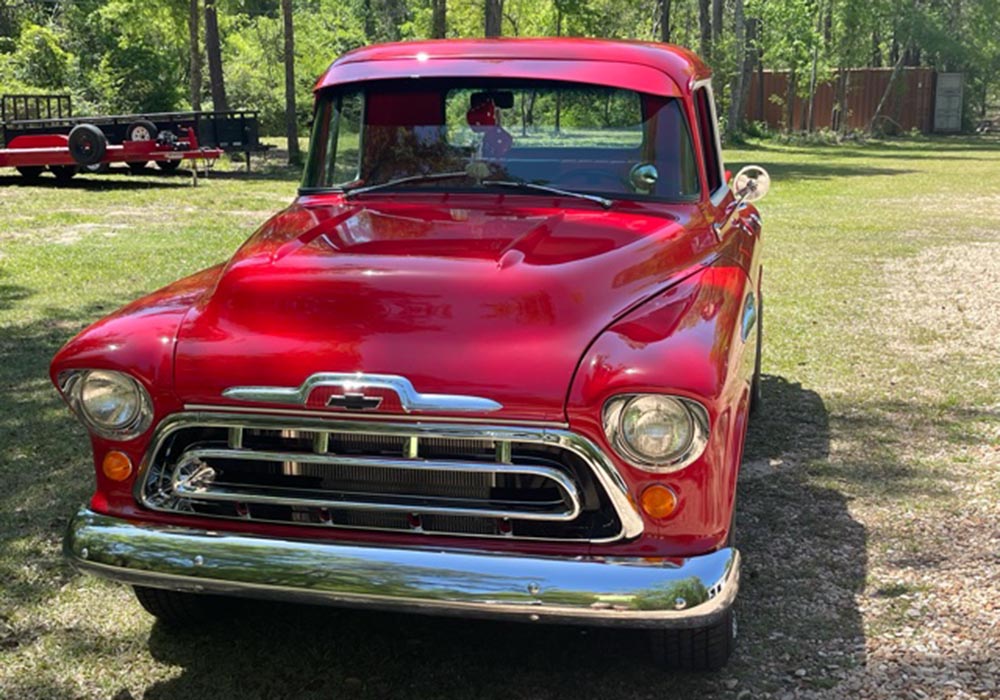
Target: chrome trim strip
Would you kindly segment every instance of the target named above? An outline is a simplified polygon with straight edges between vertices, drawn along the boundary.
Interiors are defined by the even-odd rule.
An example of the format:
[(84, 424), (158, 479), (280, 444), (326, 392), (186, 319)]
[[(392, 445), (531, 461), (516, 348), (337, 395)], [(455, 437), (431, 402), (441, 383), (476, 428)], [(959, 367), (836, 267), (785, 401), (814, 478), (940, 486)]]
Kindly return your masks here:
[(614, 507), (622, 526), (621, 534), (613, 540), (635, 538), (643, 532), (643, 521), (629, 495), (626, 484), (614, 465), (599, 447), (584, 436), (564, 429), (474, 423), (442, 423), (365, 421), (352, 418), (348, 420), (314, 416), (297, 418), (293, 423), (281, 415), (248, 415), (208, 412), (183, 412), (167, 416), (157, 427), (139, 468), (133, 493), (138, 503), (153, 510), (165, 510), (149, 503), (145, 493), (145, 484), (151, 461), (169, 434), (178, 429), (191, 425), (222, 428), (239, 427), (278, 428), (379, 435), (416, 435), (420, 437), (458, 438), (524, 442), (559, 447), (574, 453), (588, 464)]
[[(439, 461), (382, 457), (377, 458), (246, 450), (214, 449), (197, 449), (184, 452), (173, 472), (172, 491), (182, 497), (202, 500), (351, 510), (500, 518), (555, 522), (573, 521), (583, 511), (578, 490), (567, 474), (545, 466), (463, 461)], [(383, 502), (374, 499), (365, 501), (349, 497), (361, 494), (338, 494), (330, 491), (330, 497), (322, 498), (323, 491), (315, 490), (307, 498), (279, 494), (284, 491), (303, 493), (301, 489), (274, 487), (258, 487), (256, 494), (232, 484), (221, 486), (200, 484), (195, 472), (188, 472), (187, 468), (196, 467), (202, 460), (235, 459), (252, 461), (283, 462), (337, 466), (358, 466), (418, 471), (440, 471), (483, 474), (521, 474), (544, 478), (556, 483), (568, 496), (570, 508), (557, 511), (504, 509), (485, 507), (475, 507), (476, 499), (404, 494), (385, 494), (386, 500), (399, 499), (400, 503)], [(434, 505), (449, 500), (464, 503), (465, 507)], [(524, 506), (545, 504), (524, 502)], [(484, 501), (485, 506), (498, 502)], [(183, 478), (182, 473), (189, 473), (189, 478)]]
[[(250, 414), (334, 418), (348, 418), (352, 420), (378, 422), (422, 422), (429, 419), (425, 416), (398, 414), (365, 414), (361, 413), (353, 414), (312, 409), (287, 409), (263, 407), (222, 405), (214, 404), (184, 404), (184, 411), (198, 411), (240, 413)], [(435, 416), (431, 419), (436, 423), (492, 424), (546, 428), (565, 429), (569, 427), (569, 423), (562, 421), (542, 421), (522, 420), (499, 417), (492, 417), (488, 419), (451, 416)]]
[(757, 316), (754, 294), (751, 292), (746, 295), (744, 303), (744, 307), (741, 319), (741, 338), (743, 342), (747, 341), (756, 322)]
[(732, 604), (739, 586), (740, 554), (732, 547), (685, 559), (648, 560), (640, 558), (544, 557), (505, 553), (355, 545), (230, 534), (194, 529), (140, 524), (102, 515), (83, 507), (71, 521), (64, 542), (64, 554), (82, 571), (117, 581), (173, 590), (436, 614), (627, 627), (702, 627), (717, 621)]
[(475, 396), (440, 394), (420, 394), (408, 379), (400, 375), (325, 372), (311, 375), (298, 388), (266, 386), (229, 387), (221, 393), (226, 398), (242, 401), (306, 405), (311, 392), (318, 388), (340, 388), (346, 392), (355, 392), (364, 388), (390, 390), (398, 395), (402, 408), (406, 413), (419, 412), (492, 412), (502, 408), (501, 404), (490, 399)]

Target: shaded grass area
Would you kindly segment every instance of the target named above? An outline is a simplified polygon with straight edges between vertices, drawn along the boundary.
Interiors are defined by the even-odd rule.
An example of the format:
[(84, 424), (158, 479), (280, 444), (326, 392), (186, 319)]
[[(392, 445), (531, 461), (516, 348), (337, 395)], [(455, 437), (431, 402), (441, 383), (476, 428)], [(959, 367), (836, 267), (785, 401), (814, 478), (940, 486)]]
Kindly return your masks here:
[[(143, 614), (126, 589), (74, 574), (58, 556), (66, 516), (90, 493), (92, 467), (85, 434), (59, 402), (46, 376), (49, 359), (70, 335), (124, 302), (228, 256), (259, 222), (292, 198), (298, 174), (267, 161), (252, 177), (220, 172), (194, 190), (182, 172), (168, 177), (119, 175), (29, 186), (0, 170), (0, 557), (0, 698), (239, 697), (251, 698), (406, 697), (431, 698), (728, 697), (834, 688), (865, 662), (865, 641), (898, 628), (907, 600), (921, 588), (872, 575), (897, 565), (937, 567), (939, 554), (896, 523), (925, 508), (952, 513), (963, 507), (955, 485), (970, 477), (969, 456), (997, 435), (998, 358), (972, 354), (959, 342), (913, 322), (920, 309), (897, 308), (889, 298), (887, 265), (916, 261), (926, 250), (998, 238), (985, 212), (1000, 205), (1000, 186), (993, 179), (1000, 152), (997, 141), (955, 139), (807, 149), (759, 144), (726, 154), (730, 169), (753, 161), (768, 168), (775, 182), (762, 206), (766, 230), (764, 410), (751, 426), (739, 492), (738, 544), (746, 559), (738, 610), (741, 635), (734, 660), (723, 673), (712, 676), (666, 676), (651, 666), (643, 635), (619, 630), (531, 626), (279, 605), (237, 604), (234, 619), (196, 632), (170, 632)], [(859, 602), (869, 596), (900, 603), (880, 617), (864, 616)], [(909, 347), (943, 349), (933, 365)]]

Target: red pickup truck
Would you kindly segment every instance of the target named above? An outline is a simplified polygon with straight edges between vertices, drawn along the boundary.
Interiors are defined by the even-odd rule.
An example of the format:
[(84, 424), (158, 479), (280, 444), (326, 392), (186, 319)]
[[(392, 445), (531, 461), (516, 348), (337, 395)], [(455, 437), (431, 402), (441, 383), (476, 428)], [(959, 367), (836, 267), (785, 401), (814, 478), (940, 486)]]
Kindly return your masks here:
[(141, 298), (83, 331), (55, 356), (50, 375), (64, 398), (92, 435), (97, 491), (72, 520), (65, 542), (66, 554), (84, 571), (132, 585), (143, 607), (169, 623), (195, 622), (211, 611), (213, 596), (229, 595), (477, 617), (646, 628), (671, 667), (716, 668), (727, 662), (734, 640), (740, 556), (734, 545), (734, 497), (748, 419), (760, 391), (761, 221), (752, 202), (767, 192), (767, 173), (751, 166), (726, 183), (708, 67), (689, 51), (668, 45), (573, 39), (444, 41), (371, 46), (341, 56), (318, 82), (311, 148), (298, 198), (264, 225), (227, 261)]

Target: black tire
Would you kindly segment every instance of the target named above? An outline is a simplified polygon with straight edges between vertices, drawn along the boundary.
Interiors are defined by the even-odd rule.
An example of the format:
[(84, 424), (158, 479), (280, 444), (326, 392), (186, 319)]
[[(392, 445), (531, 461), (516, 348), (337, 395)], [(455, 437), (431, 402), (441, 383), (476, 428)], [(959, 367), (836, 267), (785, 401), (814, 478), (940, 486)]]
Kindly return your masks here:
[(68, 182), (78, 173), (78, 167), (71, 165), (66, 165), (62, 166), (49, 166), (49, 168), (58, 182)]
[(657, 665), (670, 670), (697, 671), (717, 671), (726, 665), (734, 649), (736, 636), (736, 620), (734, 611), (730, 608), (718, 622), (708, 627), (691, 629), (663, 630), (650, 631), (652, 654)]
[(162, 589), (133, 586), (135, 596), (142, 607), (165, 625), (176, 628), (201, 626), (218, 619), (226, 609), (228, 600), (217, 596), (196, 594)]
[(762, 296), (759, 295), (757, 313), (757, 339), (755, 355), (755, 367), (750, 390), (750, 404), (749, 411), (751, 415), (755, 415), (759, 413), (763, 402), (762, 389), (762, 341), (763, 309)]
[(16, 169), (22, 177), (28, 180), (34, 180), (38, 178), (44, 170), (44, 166), (17, 166)]
[(157, 166), (161, 171), (168, 172), (172, 172), (177, 170), (181, 163), (181, 160), (159, 160), (155, 162)]
[(133, 162), (128, 162), (127, 165), (130, 171), (134, 174), (138, 174), (143, 173), (145, 169), (148, 161), (135, 161)]
[(151, 141), (156, 139), (158, 134), (158, 129), (153, 123), (147, 120), (141, 119), (132, 123), (127, 127), (125, 135), (126, 140), (131, 141)]
[(98, 163), (102, 160), (106, 152), (108, 143), (105, 135), (99, 128), (91, 124), (79, 124), (71, 130), (68, 139), (68, 148), (73, 159), (80, 165), (90, 165)]

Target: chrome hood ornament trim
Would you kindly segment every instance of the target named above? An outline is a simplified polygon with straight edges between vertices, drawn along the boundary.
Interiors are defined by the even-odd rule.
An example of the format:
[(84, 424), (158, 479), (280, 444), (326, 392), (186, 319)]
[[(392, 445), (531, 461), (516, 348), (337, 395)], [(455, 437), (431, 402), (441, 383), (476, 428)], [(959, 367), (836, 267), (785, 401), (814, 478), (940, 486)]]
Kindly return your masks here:
[(318, 388), (339, 388), (360, 398), (365, 398), (359, 391), (363, 389), (381, 389), (395, 392), (405, 413), (420, 412), (492, 412), (502, 408), (502, 404), (490, 399), (474, 396), (442, 394), (423, 394), (417, 391), (408, 379), (397, 375), (359, 373), (317, 373), (310, 376), (298, 388), (259, 386), (231, 387), (221, 392), (224, 397), (241, 401), (305, 405), (313, 391)]

